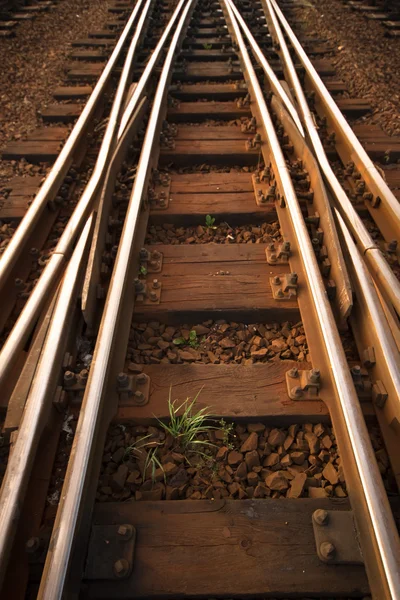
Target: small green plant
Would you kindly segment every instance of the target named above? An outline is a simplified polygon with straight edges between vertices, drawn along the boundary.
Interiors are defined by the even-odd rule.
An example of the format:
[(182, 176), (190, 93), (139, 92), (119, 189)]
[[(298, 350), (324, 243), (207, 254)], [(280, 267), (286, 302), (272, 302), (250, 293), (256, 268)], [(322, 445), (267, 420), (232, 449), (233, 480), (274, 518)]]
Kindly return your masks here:
[(215, 218), (210, 215), (206, 215), (205, 223), (207, 228), (210, 229), (216, 229), (218, 228), (214, 225), (215, 221)]
[[(166, 478), (162, 464), (159, 459), (157, 454), (158, 446), (150, 448), (147, 453), (147, 451), (143, 469), (143, 474), (145, 475), (150, 465), (151, 467), (151, 478), (153, 483), (155, 483), (155, 473), (157, 468), (161, 468), (164, 474), (164, 481)], [(125, 449), (124, 461), (128, 460), (133, 451), (136, 451), (136, 456), (138, 459), (138, 454), (142, 454), (146, 447), (150, 442), (145, 442), (146, 439), (153, 438), (151, 434), (138, 438), (133, 444), (132, 444)]]
[(228, 423), (222, 418), (219, 422), (220, 429), (224, 432), (223, 443), (230, 450), (234, 448), (234, 446), (231, 440), (231, 437), (233, 434), (234, 427), (233, 423)]
[(197, 337), (196, 331), (195, 330), (191, 330), (189, 334), (189, 339), (187, 340), (183, 337), (175, 338), (173, 341), (174, 344), (179, 346), (180, 345), (184, 345), (188, 344), (190, 347), (194, 348), (198, 348), (199, 344)]
[(172, 389), (170, 389), (168, 402), (169, 418), (169, 422), (165, 423), (157, 419), (161, 427), (174, 438), (176, 445), (186, 451), (191, 451), (201, 455), (205, 455), (201, 450), (201, 446), (215, 446), (207, 440), (197, 439), (201, 435), (208, 434), (211, 429), (216, 428), (208, 423), (211, 416), (209, 411), (209, 407), (205, 407), (195, 412), (194, 409), (201, 390), (200, 390), (192, 401), (188, 398), (183, 402), (179, 404), (177, 400), (172, 401), (171, 393)]
[(204, 43), (203, 46), (204, 49), (207, 50), (211, 50), (212, 48), (212, 44), (208, 43)]
[(146, 276), (148, 271), (147, 272), (147, 268), (145, 266), (141, 265), (140, 268), (140, 274), (144, 276)]

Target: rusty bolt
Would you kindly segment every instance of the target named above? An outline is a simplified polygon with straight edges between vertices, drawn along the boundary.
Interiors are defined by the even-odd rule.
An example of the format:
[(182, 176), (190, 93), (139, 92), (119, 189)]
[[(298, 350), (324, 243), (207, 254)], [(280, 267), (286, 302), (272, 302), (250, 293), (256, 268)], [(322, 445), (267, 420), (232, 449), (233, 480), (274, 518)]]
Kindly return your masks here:
[(122, 372), (118, 374), (117, 379), (118, 386), (121, 387), (125, 388), (126, 387), (129, 385), (129, 378), (127, 374), (123, 372)]
[(139, 373), (136, 377), (136, 383), (140, 384), (144, 384), (146, 382), (147, 378), (146, 374), (142, 373)]
[(153, 289), (158, 289), (160, 287), (160, 283), (157, 279), (153, 279), (152, 285)]
[(40, 540), (38, 537), (33, 537), (29, 538), (25, 545), (25, 549), (27, 553), (32, 554), (38, 551), (41, 545)]
[(39, 254), (39, 250), (37, 248), (33, 247), (30, 250), (30, 255), (34, 257), (35, 257)]
[(313, 383), (318, 383), (320, 380), (320, 370), (318, 369), (311, 369), (310, 374), (310, 381)]
[(159, 261), (157, 260), (151, 260), (149, 264), (152, 269), (157, 269), (159, 266)]
[(301, 398), (302, 397), (304, 392), (300, 386), (296, 386), (291, 389), (291, 393), (294, 397), (299, 398)]
[(18, 288), (22, 288), (24, 285), (24, 283), (22, 279), (18, 278), (16, 278), (15, 281), (15, 286)]
[(65, 388), (66, 387), (71, 387), (75, 384), (76, 380), (76, 374), (71, 371), (65, 371), (63, 379)]
[(80, 379), (86, 381), (87, 381), (89, 373), (90, 372), (86, 369), (82, 369), (79, 374)]
[(158, 251), (153, 251), (151, 254), (152, 259), (153, 259), (157, 260), (161, 258), (161, 253)]
[(351, 370), (352, 375), (356, 377), (357, 378), (361, 376), (361, 369), (360, 365), (356, 365), (352, 367)]
[(141, 404), (144, 403), (145, 397), (143, 393), (139, 391), (135, 391), (134, 395), (135, 401), (137, 404)]
[(134, 281), (135, 290), (138, 294), (139, 293), (142, 291), (143, 291), (144, 285), (142, 281), (141, 281), (137, 278), (135, 278)]
[(323, 525), (327, 525), (329, 521), (329, 515), (327, 511), (323, 509), (317, 509), (313, 514), (314, 521), (319, 525), (321, 526)]
[(297, 367), (294, 367), (288, 371), (290, 372), (288, 373), (289, 377), (293, 378), (297, 378), (299, 374)]
[(156, 302), (158, 299), (157, 293), (155, 291), (151, 291), (149, 295), (150, 299), (152, 302)]
[(290, 280), (290, 284), (296, 285), (298, 280), (298, 276), (297, 273), (290, 273), (289, 280)]
[(275, 244), (272, 242), (268, 244), (268, 249), (270, 250), (274, 250), (275, 248)]
[(117, 530), (118, 535), (125, 540), (129, 540), (132, 536), (132, 534), (133, 530), (131, 525), (127, 524), (119, 525), (119, 526)]
[(319, 549), (320, 551), (321, 556), (325, 559), (330, 561), (334, 558), (336, 551), (335, 547), (332, 543), (328, 542), (322, 542)]
[(130, 570), (130, 564), (128, 560), (121, 558), (123, 559), (119, 559), (114, 563), (113, 567), (114, 575), (118, 578), (123, 578), (127, 576)]
[(284, 294), (282, 288), (279, 288), (276, 293), (276, 295), (279, 299), (280, 298), (284, 297)]
[(275, 276), (273, 279), (273, 283), (277, 285), (281, 283), (280, 277), (279, 276)]
[(274, 252), (270, 254), (270, 260), (271, 262), (275, 262), (277, 260), (277, 256), (275, 252)]
[(388, 244), (387, 249), (388, 247), (388, 251), (393, 252), (395, 252), (397, 249), (398, 244), (397, 240), (391, 240)]

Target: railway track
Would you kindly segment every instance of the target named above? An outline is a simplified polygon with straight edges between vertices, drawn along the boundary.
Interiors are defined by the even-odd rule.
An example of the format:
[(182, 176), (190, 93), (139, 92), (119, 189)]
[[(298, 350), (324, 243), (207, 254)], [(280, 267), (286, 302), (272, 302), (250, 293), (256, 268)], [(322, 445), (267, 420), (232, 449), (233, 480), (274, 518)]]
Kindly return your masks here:
[[(365, 151), (340, 111), (351, 121), (365, 108), (359, 101), (347, 102), (319, 40), (297, 39), (276, 1), (189, 0), (142, 3), (116, 5), (127, 24), (96, 87), (44, 183), (5, 250), (0, 263), (0, 284), (5, 294), (32, 243), (32, 235), (46, 223), (49, 200), (54, 200), (94, 114), (95, 105), (116, 65), (115, 91), (95, 162), (43, 272), (5, 340), (0, 356), (0, 378), (8, 403), (4, 427), (12, 442), (0, 498), (0, 571), (4, 597), (70, 598), (283, 597), (399, 597), (398, 483), (399, 479), (399, 282), (396, 276), (400, 222), (398, 201), (371, 160), (379, 157), (380, 147)], [(99, 50), (88, 38), (76, 52), (82, 74), (95, 73)], [(365, 223), (366, 213), (380, 235), (372, 238)], [(18, 587), (12, 574), (23, 568)]]

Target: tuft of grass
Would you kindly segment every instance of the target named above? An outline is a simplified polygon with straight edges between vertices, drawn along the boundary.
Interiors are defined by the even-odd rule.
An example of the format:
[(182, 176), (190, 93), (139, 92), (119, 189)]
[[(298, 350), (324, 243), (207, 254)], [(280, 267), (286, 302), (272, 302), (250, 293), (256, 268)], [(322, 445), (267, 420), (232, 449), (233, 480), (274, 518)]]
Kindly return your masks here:
[[(164, 429), (166, 433), (171, 435), (179, 446), (185, 451), (191, 451), (200, 454), (205, 454), (198, 450), (203, 446), (213, 446), (215, 445), (206, 440), (197, 439), (199, 435), (206, 434), (215, 427), (209, 424), (209, 420), (212, 415), (209, 411), (209, 406), (196, 411), (194, 409), (201, 390), (197, 394), (191, 402), (189, 397), (183, 402), (179, 404), (177, 400), (172, 401), (171, 393), (173, 392), (171, 387), (168, 400), (169, 418), (169, 422), (165, 423), (158, 419), (157, 420), (160, 426)], [(182, 414), (178, 414), (183, 410)]]
[(212, 48), (212, 44), (208, 43), (204, 43), (203, 46), (204, 49), (207, 50), (211, 50)]
[(147, 276), (147, 272), (148, 272), (146, 267), (142, 265), (140, 267), (140, 274), (145, 276), (146, 274)]
[(210, 215), (206, 215), (205, 223), (207, 228), (209, 229), (213, 229), (214, 230), (218, 228), (214, 225), (215, 221), (215, 218)]

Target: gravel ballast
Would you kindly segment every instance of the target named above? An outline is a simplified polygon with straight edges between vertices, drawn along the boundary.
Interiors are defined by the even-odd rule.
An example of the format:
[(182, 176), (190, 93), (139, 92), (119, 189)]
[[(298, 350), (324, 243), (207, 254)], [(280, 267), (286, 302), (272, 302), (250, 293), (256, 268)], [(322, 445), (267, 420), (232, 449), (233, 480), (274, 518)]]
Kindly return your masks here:
[[(0, 153), (8, 141), (20, 139), (40, 124), (39, 111), (54, 101), (52, 95), (55, 87), (65, 81), (65, 68), (71, 48), (71, 42), (87, 35), (91, 30), (102, 29), (110, 15), (107, 11), (111, 4), (110, 0), (70, 0), (56, 5), (48, 12), (44, 12), (33, 21), (24, 22), (19, 26), (17, 37), (0, 39), (1, 72), (0, 109)], [(6, 181), (14, 174), (13, 165), (4, 162), (0, 168), (0, 183)]]
[[(362, 119), (363, 122), (378, 124), (390, 135), (400, 134), (400, 92), (398, 78), (400, 67), (400, 40), (385, 37), (385, 30), (381, 23), (366, 19), (363, 14), (353, 11), (340, 0), (313, 0), (290, 10), (288, 20), (292, 27), (296, 20), (303, 21), (302, 31), (307, 31), (307, 35), (325, 39), (335, 46), (335, 56), (329, 57), (339, 76), (347, 85), (352, 96), (367, 99), (372, 107), (372, 114)], [(294, 25), (296, 31), (298, 26)]]

